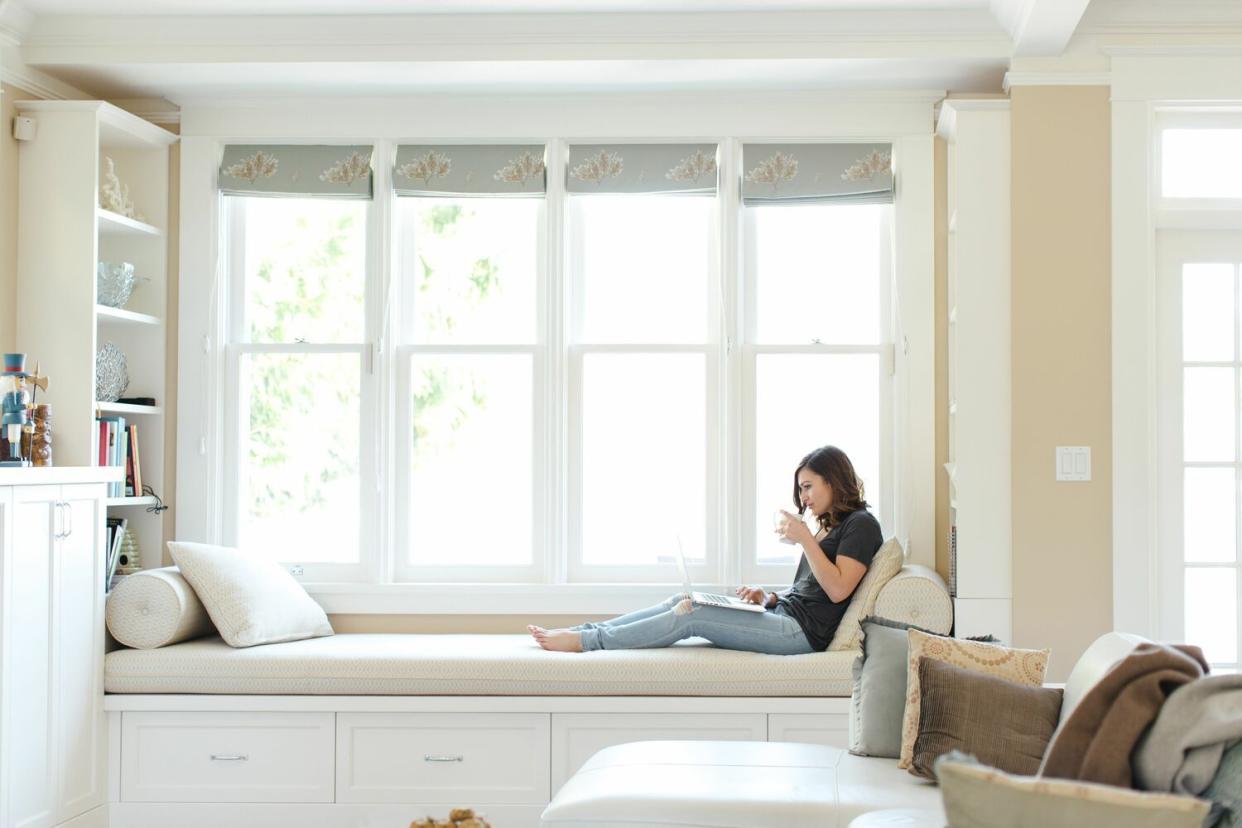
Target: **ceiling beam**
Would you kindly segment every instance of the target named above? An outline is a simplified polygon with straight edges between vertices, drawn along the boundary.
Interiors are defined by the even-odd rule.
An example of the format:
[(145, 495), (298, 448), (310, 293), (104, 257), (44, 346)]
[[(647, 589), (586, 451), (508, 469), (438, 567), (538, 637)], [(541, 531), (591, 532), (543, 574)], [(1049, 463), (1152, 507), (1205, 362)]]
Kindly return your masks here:
[(692, 14), (624, 14), (297, 16), (38, 17), (21, 47), (26, 62), (38, 66), (191, 63), (485, 61), (666, 60), (875, 58), (880, 59), (956, 58), (961, 59), (1008, 57), (1012, 45), (987, 8), (930, 12), (803, 12)]
[(990, 5), (995, 18), (1009, 34), (1013, 44), (1014, 56), (1035, 56), (1058, 55), (1064, 50), (1088, 6), (1090, 0), (991, 0)]

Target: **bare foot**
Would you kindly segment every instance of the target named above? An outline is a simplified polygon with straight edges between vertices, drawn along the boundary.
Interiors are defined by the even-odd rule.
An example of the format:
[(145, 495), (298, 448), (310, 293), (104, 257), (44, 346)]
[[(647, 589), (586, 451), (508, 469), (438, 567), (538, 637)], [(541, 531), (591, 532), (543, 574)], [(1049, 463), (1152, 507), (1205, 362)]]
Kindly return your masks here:
[(551, 651), (580, 653), (582, 650), (580, 633), (567, 630), (554, 630), (550, 631), (541, 629), (538, 635), (532, 629), (532, 634), (543, 649)]
[(536, 641), (542, 643), (543, 639), (547, 636), (549, 630), (536, 625), (526, 625), (529, 632)]

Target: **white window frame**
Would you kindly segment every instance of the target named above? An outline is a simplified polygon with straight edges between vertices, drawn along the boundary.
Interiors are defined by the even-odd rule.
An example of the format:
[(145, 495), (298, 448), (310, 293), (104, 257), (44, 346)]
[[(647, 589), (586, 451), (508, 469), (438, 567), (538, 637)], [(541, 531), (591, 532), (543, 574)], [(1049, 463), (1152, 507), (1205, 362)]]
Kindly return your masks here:
[(376, 441), (378, 434), (378, 377), (374, 362), (374, 297), (378, 291), (376, 257), (378, 246), (377, 210), (370, 202), (366, 205), (364, 321), (364, 342), (344, 344), (304, 343), (254, 343), (247, 340), (245, 305), (245, 197), (224, 197), (221, 206), (227, 232), (224, 250), (228, 251), (226, 274), (228, 311), (223, 345), (224, 367), (223, 423), (227, 424), (222, 433), (224, 493), (221, 503), (223, 542), (229, 545), (239, 544), (241, 475), (245, 465), (243, 455), (247, 424), (242, 422), (240, 398), (241, 360), (248, 354), (355, 354), (359, 362), (359, 516), (358, 559), (356, 563), (304, 563), (294, 554), (281, 560), (307, 581), (362, 582), (373, 580), (379, 564), (378, 498), (366, 495), (379, 474)]
[[(548, 523), (550, 467), (548, 460), (550, 435), (544, 426), (549, 411), (555, 404), (555, 390), (549, 380), (549, 351), (546, 331), (550, 311), (547, 271), (547, 205), (541, 198), (536, 229), (537, 238), (535, 304), (535, 340), (530, 344), (414, 344), (412, 293), (407, 288), (416, 268), (416, 246), (404, 243), (414, 235), (411, 211), (399, 209), (395, 202), (392, 209), (395, 246), (393, 276), (397, 327), (401, 334), (390, 354), (395, 363), (394, 396), (395, 453), (392, 474), (395, 496), (389, 506), (394, 514), (394, 543), (391, 551), (393, 580), (398, 583), (541, 583), (547, 581), (550, 561), (547, 551), (555, 545)], [(409, 475), (413, 421), (410, 379), (411, 362), (416, 355), (473, 355), (523, 354), (531, 356), (532, 378), (532, 560), (529, 566), (473, 566), (413, 565), (406, 560), (410, 541), (408, 520), (403, 519), (412, 498)], [(477, 526), (463, 527), (462, 543), (507, 543), (505, 530), (482, 521)]]
[(1163, 127), (1214, 122), (1219, 115), (1230, 119), (1242, 106), (1242, 57), (1223, 55), (1168, 56), (1157, 48), (1104, 50), (1111, 54), (1112, 122), (1112, 346), (1113, 628), (1163, 640), (1179, 640), (1185, 622), (1169, 593), (1181, 593), (1183, 581), (1164, 582), (1170, 560), (1181, 558), (1181, 543), (1174, 550), (1161, 542), (1169, 531), (1167, 509), (1162, 505), (1161, 444), (1169, 439), (1162, 436), (1161, 401), (1169, 391), (1161, 386), (1159, 305), (1160, 275), (1157, 235), (1161, 231), (1193, 229), (1242, 230), (1242, 209), (1217, 199), (1165, 199), (1161, 197), (1160, 134)]
[[(713, 200), (713, 229), (708, 240), (708, 282), (704, 304), (706, 340), (701, 344), (589, 344), (582, 342), (584, 256), (580, 197), (565, 194), (565, 207), (567, 239), (566, 285), (567, 383), (568, 420), (566, 451), (568, 470), (566, 498), (567, 518), (567, 581), (573, 583), (648, 583), (676, 585), (676, 569), (671, 566), (606, 566), (585, 564), (582, 521), (583, 473), (582, 423), (584, 358), (591, 354), (700, 354), (704, 357), (705, 399), (704, 443), (706, 463), (700, 483), (706, 492), (705, 526), (706, 559), (702, 564), (687, 557), (687, 571), (694, 583), (724, 584), (723, 573), (731, 552), (723, 548), (727, 534), (721, 528), (722, 504), (725, 488), (720, 471), (720, 432), (728, 390), (721, 383), (720, 321), (723, 310), (716, 286), (722, 278), (719, 253), (722, 218), (719, 194)], [(696, 485), (695, 481), (687, 480), (686, 486)], [(642, 514), (629, 519), (643, 520)], [(587, 199), (606, 196), (581, 196)]]
[[(226, 366), (224, 321), (226, 229), (215, 179), (222, 145), (242, 142), (319, 143), (375, 141), (376, 153), (373, 227), (376, 239), (377, 288), (371, 296), (378, 391), (376, 409), (376, 487), (394, 487), (398, 363), (384, 339), (394, 316), (384, 295), (394, 251), (386, 221), (392, 202), (388, 172), (394, 145), (411, 141), (548, 143), (547, 251), (563, 251), (563, 171), (567, 144), (616, 140), (615, 125), (625, 124), (624, 140), (701, 141), (704, 135), (722, 135), (720, 210), (739, 219), (720, 221), (720, 262), (727, 289), (721, 345), (727, 356), (718, 361), (721, 387), (740, 388), (743, 383), (740, 308), (741, 227), (736, 186), (741, 144), (749, 142), (893, 141), (899, 181), (894, 205), (892, 327), (894, 340), (888, 500), (893, 516), (884, 531), (905, 543), (910, 562), (934, 566), (934, 376), (932, 112), (944, 93), (932, 90), (897, 94), (740, 92), (723, 95), (660, 93), (567, 101), (564, 96), (438, 96), (351, 104), (344, 129), (340, 109), (320, 101), (281, 101), (276, 121), (271, 109), (226, 103), (190, 104), (182, 110), (178, 356), (180, 409), (177, 414), (176, 537), (207, 542), (224, 541)], [(397, 583), (390, 557), (375, 556), (362, 583), (302, 580), (312, 595), (332, 613), (608, 613), (629, 611), (667, 595), (668, 584), (570, 583), (566, 550), (547, 545), (544, 583)], [(719, 575), (727, 586), (740, 582), (741, 509), (749, 507), (731, 482), (743, 473), (741, 392), (721, 393), (723, 416), (716, 450), (722, 559)], [(547, 452), (550, 498), (542, 517), (549, 537), (566, 537), (567, 461), (563, 448), (552, 445)], [(554, 318), (547, 324), (548, 388), (568, 388), (566, 335)], [(564, 297), (565, 255), (550, 255), (545, 268), (549, 305)], [(395, 545), (395, 523), (391, 508), (377, 517), (375, 550)], [(545, 434), (566, 434), (567, 404), (553, 399), (546, 414)], [(782, 134), (751, 134), (755, 124), (781, 124)], [(562, 137), (547, 141), (541, 127), (555, 120)]]
[[(1235, 476), (1235, 551), (1242, 552), (1242, 513), (1236, 492), (1242, 480), (1242, 320), (1237, 303), (1242, 297), (1242, 282), (1238, 272), (1242, 257), (1242, 232), (1228, 233), (1216, 230), (1163, 230), (1158, 232), (1159, 270), (1159, 340), (1160, 384), (1163, 391), (1157, 416), (1160, 424), (1159, 504), (1159, 583), (1165, 587), (1160, 594), (1161, 637), (1170, 640), (1185, 640), (1185, 576), (1187, 569), (1218, 569), (1229, 572), (1235, 583), (1236, 608), (1242, 610), (1242, 553), (1232, 563), (1186, 563), (1184, 544), (1184, 470), (1188, 468), (1232, 468)], [(1182, 271), (1184, 264), (1203, 261), (1228, 262), (1234, 266), (1235, 305), (1234, 310), (1235, 355), (1233, 360), (1206, 362), (1185, 362), (1182, 357)], [(1235, 453), (1233, 461), (1185, 461), (1183, 455), (1183, 367), (1232, 367), (1234, 374), (1234, 403)], [(1237, 670), (1242, 664), (1242, 651), (1234, 662), (1214, 664), (1214, 668)], [(1239, 646), (1242, 647), (1242, 611), (1237, 612)]]
[[(882, 213), (879, 303), (880, 338), (876, 344), (757, 344), (757, 224), (755, 210), (743, 208), (742, 240), (744, 264), (742, 277), (744, 338), (740, 349), (743, 381), (741, 400), (744, 410), (742, 421), (743, 470), (739, 493), (743, 504), (757, 503), (755, 458), (757, 449), (757, 424), (756, 363), (759, 355), (813, 354), (822, 355), (868, 354), (877, 356), (880, 422), (879, 435), (879, 487), (886, 493), (877, 517), (886, 536), (894, 534), (894, 511), (893, 460), (895, 435), (893, 426), (894, 362), (892, 291), (893, 277), (893, 210), (891, 206)], [(774, 584), (790, 581), (791, 563), (760, 563), (750, 543), (757, 535), (758, 524), (767, 516), (742, 507), (740, 571), (744, 582)], [(784, 498), (792, 495), (792, 466), (789, 490), (776, 493), (786, 509), (793, 505)]]

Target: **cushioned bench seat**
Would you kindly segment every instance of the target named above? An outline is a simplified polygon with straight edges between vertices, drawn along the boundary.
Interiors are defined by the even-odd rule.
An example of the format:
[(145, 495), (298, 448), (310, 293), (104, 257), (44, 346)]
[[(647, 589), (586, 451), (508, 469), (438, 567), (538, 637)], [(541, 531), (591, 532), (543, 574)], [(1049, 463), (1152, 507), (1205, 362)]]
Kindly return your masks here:
[(527, 635), (426, 635), (344, 634), (328, 637), (234, 650), (217, 637), (199, 639), (151, 650), (122, 649), (106, 655), (105, 688), (108, 693), (145, 694), (406, 695), (527, 695), (799, 697), (849, 697), (852, 688), (851, 667), (858, 653), (852, 650), (790, 656), (773, 656), (723, 650), (691, 641), (661, 650), (602, 651), (580, 654), (544, 652)]

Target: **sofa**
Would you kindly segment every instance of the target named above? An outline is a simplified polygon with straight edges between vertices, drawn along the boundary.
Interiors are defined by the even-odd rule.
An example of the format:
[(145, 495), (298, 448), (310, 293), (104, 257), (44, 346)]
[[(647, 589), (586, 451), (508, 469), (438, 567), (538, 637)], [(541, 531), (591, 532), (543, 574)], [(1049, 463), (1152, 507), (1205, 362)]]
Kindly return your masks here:
[[(800, 744), (794, 740), (779, 743), (646, 741), (608, 747), (592, 757), (559, 791), (542, 816), (542, 828), (719, 828), (767, 828), (778, 825), (788, 828), (845, 828), (862, 815), (892, 809), (905, 809), (904, 824), (944, 825), (944, 815), (937, 787), (897, 768), (896, 760), (852, 755), (838, 746)], [(1122, 633), (1107, 633), (1095, 641), (1078, 660), (1066, 682), (1059, 721), (1064, 721), (1090, 688), (1118, 661), (1145, 639)]]

